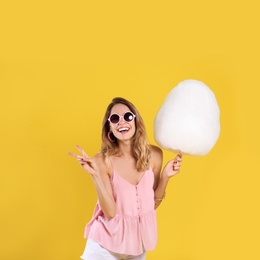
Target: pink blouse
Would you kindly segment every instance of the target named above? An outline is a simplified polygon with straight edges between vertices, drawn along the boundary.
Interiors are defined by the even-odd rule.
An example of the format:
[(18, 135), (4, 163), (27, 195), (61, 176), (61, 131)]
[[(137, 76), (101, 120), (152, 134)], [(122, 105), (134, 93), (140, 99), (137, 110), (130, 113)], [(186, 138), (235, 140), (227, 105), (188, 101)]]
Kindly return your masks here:
[(117, 253), (131, 255), (138, 255), (143, 253), (143, 251), (150, 251), (155, 248), (157, 241), (157, 232), (156, 213), (154, 207), (154, 192), (153, 188), (154, 180), (154, 174), (151, 167), (144, 174), (137, 185), (133, 185), (114, 172), (111, 178), (111, 183), (117, 208), (115, 217), (109, 220), (105, 217), (100, 207), (99, 203), (97, 203), (92, 219), (86, 226), (85, 231), (85, 237), (95, 241), (108, 250)]

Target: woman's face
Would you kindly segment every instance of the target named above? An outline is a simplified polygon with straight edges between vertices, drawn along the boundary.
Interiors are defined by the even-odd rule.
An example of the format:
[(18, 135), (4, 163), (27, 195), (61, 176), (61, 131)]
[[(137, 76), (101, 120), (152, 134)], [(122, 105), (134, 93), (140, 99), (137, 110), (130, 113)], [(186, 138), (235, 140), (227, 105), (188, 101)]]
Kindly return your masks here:
[(131, 139), (134, 136), (136, 128), (135, 126), (135, 122), (134, 118), (133, 120), (129, 122), (125, 122), (123, 116), (125, 113), (130, 111), (130, 110), (126, 105), (122, 104), (115, 104), (111, 110), (111, 111), (110, 115), (115, 114), (119, 115), (120, 119), (118, 123), (117, 124), (109, 123), (110, 125), (110, 129), (118, 140), (118, 141), (122, 140), (122, 141)]

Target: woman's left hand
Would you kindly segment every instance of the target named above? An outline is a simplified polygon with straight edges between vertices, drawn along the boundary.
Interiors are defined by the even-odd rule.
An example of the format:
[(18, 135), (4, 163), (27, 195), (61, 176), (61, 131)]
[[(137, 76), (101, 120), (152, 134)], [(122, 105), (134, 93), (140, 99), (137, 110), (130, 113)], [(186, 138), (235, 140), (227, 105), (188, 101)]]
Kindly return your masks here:
[(180, 152), (174, 159), (169, 161), (165, 166), (163, 170), (162, 174), (164, 177), (168, 177), (169, 178), (175, 175), (180, 172), (180, 169), (182, 161), (182, 155)]

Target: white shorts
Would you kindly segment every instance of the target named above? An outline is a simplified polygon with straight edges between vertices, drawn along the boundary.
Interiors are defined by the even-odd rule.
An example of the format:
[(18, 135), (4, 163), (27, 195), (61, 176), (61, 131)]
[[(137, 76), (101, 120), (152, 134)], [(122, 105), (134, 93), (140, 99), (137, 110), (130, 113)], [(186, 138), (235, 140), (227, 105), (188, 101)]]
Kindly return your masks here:
[(120, 254), (114, 253), (107, 250), (101, 246), (96, 242), (90, 239), (88, 239), (86, 245), (83, 255), (82, 254), (81, 259), (88, 260), (122, 260), (126, 259), (139, 260), (145, 260), (146, 256), (146, 252), (142, 253), (141, 255), (135, 256)]

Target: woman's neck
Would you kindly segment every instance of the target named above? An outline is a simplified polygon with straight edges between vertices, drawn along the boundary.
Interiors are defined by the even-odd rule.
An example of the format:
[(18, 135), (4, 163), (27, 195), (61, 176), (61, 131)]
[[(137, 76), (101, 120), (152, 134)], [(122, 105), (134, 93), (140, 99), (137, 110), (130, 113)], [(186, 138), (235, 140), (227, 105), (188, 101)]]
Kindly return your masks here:
[(118, 156), (123, 157), (133, 157), (133, 155), (132, 142), (128, 141), (126, 142), (121, 142), (119, 143)]

